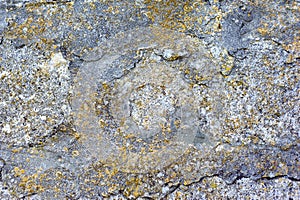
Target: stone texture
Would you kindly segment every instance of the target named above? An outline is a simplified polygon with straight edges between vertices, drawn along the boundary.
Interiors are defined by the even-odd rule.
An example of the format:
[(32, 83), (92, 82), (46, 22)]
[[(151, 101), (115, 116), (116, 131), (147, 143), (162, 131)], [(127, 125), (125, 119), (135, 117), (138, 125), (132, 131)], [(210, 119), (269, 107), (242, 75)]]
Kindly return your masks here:
[(0, 3), (0, 199), (237, 199), (299, 199), (300, 193), (299, 152), (300, 115), (299, 18), (300, 1), (203, 1), (199, 0), (181, 1), (169, 1), (131, 0), (127, 1), (91, 0), (7, 0)]

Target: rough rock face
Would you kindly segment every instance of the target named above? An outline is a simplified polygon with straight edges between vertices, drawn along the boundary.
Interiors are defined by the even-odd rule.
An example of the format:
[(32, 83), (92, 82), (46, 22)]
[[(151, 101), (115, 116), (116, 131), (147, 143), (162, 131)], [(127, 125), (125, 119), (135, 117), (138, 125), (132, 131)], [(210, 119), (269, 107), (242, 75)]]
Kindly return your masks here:
[(300, 48), (299, 1), (208, 1), (196, 0), (184, 1), (132, 0), (128, 1), (86, 0), (7, 0), (0, 3), (0, 199), (233, 199), (300, 199), (300, 163), (299, 159), (300, 113)]

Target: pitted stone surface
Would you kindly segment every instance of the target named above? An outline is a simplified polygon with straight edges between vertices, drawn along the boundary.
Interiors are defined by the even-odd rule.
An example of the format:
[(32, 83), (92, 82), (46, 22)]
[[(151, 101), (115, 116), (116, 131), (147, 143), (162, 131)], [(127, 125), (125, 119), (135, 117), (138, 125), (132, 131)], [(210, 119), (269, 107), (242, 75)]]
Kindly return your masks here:
[[(300, 192), (299, 133), (299, 54), (299, 37), (300, 1), (212, 1), (192, 0), (188, 1), (118, 0), (113, 1), (101, 0), (0, 0), (0, 199), (185, 199), (299, 199)], [(70, 115), (71, 103), (75, 107)]]
[[(210, 78), (208, 83), (218, 79), (217, 72), (218, 68), (214, 65), (209, 63), (205, 48), (198, 40), (173, 31), (166, 30), (160, 27), (150, 27), (129, 31), (121, 34), (117, 37), (108, 41), (86, 56), (86, 61), (78, 73), (72, 103), (77, 130), (82, 134), (82, 143), (90, 152), (92, 156), (101, 160), (105, 163), (112, 163), (119, 166), (121, 170), (136, 172), (146, 172), (150, 170), (156, 170), (169, 165), (186, 152), (190, 145), (194, 146), (195, 138), (202, 128), (199, 122), (201, 108), (201, 87), (193, 87), (189, 78), (185, 76), (185, 71), (191, 69), (204, 76), (208, 75), (202, 71), (209, 71)], [(215, 141), (219, 139), (213, 137), (219, 134), (210, 135), (203, 132), (196, 142), (204, 155), (214, 147)], [(121, 54), (126, 54), (130, 45), (130, 52), (136, 50), (139, 58), (132, 69), (115, 62)], [(221, 94), (222, 82), (210, 88), (217, 94)], [(112, 80), (104, 75), (108, 72), (120, 74)], [(217, 98), (211, 107), (213, 113), (220, 103)], [(189, 57), (193, 58), (188, 62)], [(102, 152), (104, 148), (106, 152)]]

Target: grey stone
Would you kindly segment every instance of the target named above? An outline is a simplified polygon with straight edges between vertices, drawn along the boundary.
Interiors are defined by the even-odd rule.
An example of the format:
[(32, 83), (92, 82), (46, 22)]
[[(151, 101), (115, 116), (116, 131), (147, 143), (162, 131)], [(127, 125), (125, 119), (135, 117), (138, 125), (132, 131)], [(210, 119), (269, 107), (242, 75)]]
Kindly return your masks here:
[[(299, 56), (299, 1), (167, 1), (138, 1), (46, 0), (8, 0), (0, 2), (0, 199), (7, 199), (216, 199), (243, 199), (248, 197), (252, 199), (299, 199), (299, 126)], [(150, 80), (151, 84), (141, 84)], [(78, 124), (78, 119), (85, 119)], [(78, 109), (86, 111), (77, 113)]]

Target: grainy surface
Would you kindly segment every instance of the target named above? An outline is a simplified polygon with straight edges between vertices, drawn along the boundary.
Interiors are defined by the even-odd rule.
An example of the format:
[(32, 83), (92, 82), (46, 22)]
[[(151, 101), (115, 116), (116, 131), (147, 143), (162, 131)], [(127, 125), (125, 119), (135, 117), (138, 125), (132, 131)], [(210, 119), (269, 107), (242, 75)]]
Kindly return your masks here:
[(0, 199), (210, 199), (300, 199), (300, 163), (299, 158), (300, 112), (300, 48), (299, 1), (164, 1), (132, 0), (126, 1), (87, 0), (0, 0)]

